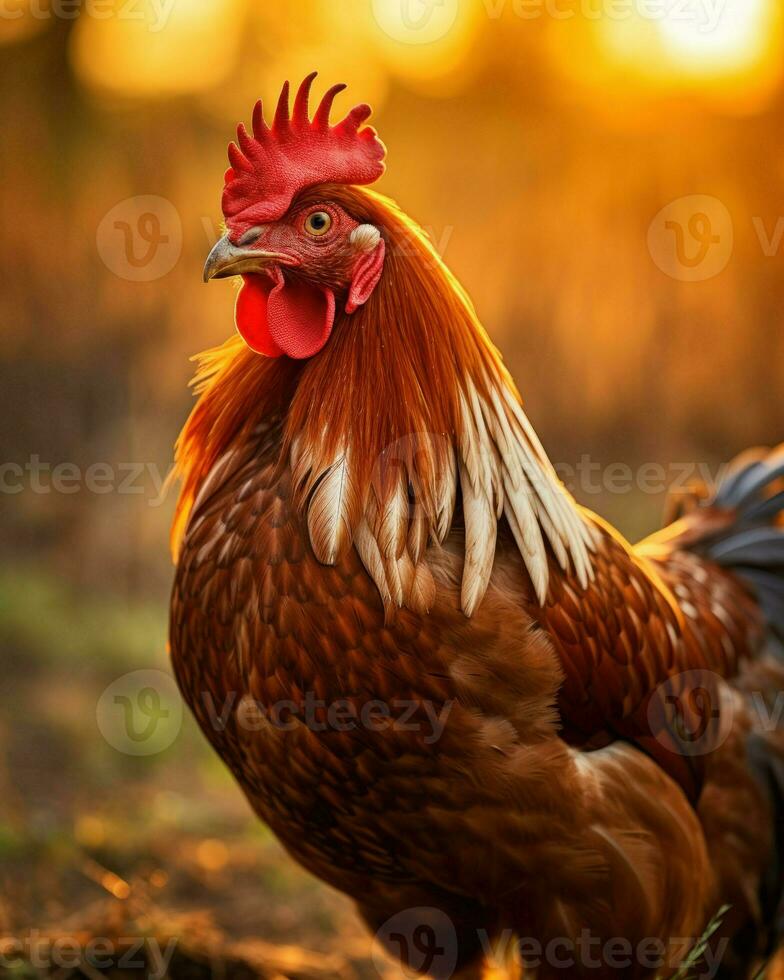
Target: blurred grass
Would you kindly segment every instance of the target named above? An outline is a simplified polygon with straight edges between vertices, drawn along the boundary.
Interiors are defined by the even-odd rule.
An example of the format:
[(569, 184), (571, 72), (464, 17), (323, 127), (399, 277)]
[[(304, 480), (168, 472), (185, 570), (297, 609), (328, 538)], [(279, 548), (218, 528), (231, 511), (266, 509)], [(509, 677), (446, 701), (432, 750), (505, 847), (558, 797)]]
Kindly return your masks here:
[[(54, 578), (46, 570), (33, 566), (0, 566), (0, 642), (23, 646), (27, 656), (48, 665), (67, 664), (72, 671), (87, 663), (89, 672), (98, 664), (129, 669), (151, 663), (151, 651), (164, 650), (166, 633), (166, 608), (165, 604), (139, 600), (129, 601), (110, 592), (94, 593), (71, 586), (63, 578)], [(154, 661), (159, 664), (166, 658), (162, 655)]]
[[(99, 935), (105, 915), (124, 916), (126, 933), (137, 920), (161, 934), (181, 923), (180, 949), (211, 975), (205, 963), (220, 960), (225, 975), (264, 975), (260, 962), (276, 963), (277, 945), (293, 945), (305, 957), (297, 968), (269, 975), (321, 976), (306, 951), (333, 958), (337, 977), (378, 976), (369, 963), (369, 942), (347, 899), (333, 893), (295, 865), (250, 810), (244, 798), (187, 713), (175, 744), (155, 756), (131, 757), (116, 750), (102, 738), (96, 723), (96, 706), (103, 689), (124, 672), (148, 668), (169, 671), (166, 652), (166, 605), (119, 597), (109, 589), (84, 591), (34, 564), (0, 565), (0, 661), (3, 665), (0, 716), (0, 935), (19, 936), (36, 929), (53, 936), (68, 930)], [(199, 937), (210, 936), (210, 956), (203, 960)], [(22, 962), (12, 975), (25, 976)], [(250, 950), (235, 944), (256, 943)]]

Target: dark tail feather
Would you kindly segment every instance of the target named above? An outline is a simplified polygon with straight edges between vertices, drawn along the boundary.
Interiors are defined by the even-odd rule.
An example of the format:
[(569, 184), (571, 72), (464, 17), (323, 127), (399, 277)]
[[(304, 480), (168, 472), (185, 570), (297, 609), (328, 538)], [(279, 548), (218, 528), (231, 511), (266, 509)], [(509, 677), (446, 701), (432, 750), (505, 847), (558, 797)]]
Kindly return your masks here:
[[(784, 657), (784, 444), (771, 452), (753, 450), (740, 457), (733, 463), (708, 506), (727, 513), (731, 520), (724, 528), (697, 542), (696, 548), (700, 553), (729, 569), (748, 584), (755, 594), (769, 627), (771, 637), (766, 649), (775, 656)], [(769, 802), (773, 832), (773, 848), (760, 890), (762, 920), (767, 926), (771, 953), (781, 940), (784, 929), (784, 756), (780, 733), (752, 732), (747, 741), (748, 764)]]
[(700, 554), (731, 570), (745, 581), (756, 594), (772, 632), (784, 640), (784, 444), (772, 451), (750, 451), (736, 459), (706, 506), (734, 513), (734, 522), (720, 531), (700, 539), (693, 546)]
[(747, 747), (748, 764), (769, 802), (773, 819), (773, 853), (762, 882), (760, 896), (762, 917), (769, 927), (769, 956), (778, 946), (784, 933), (784, 760), (771, 746), (762, 735), (754, 733), (749, 736)]
[[(781, 575), (771, 574), (758, 568), (738, 566), (732, 569), (736, 573), (751, 585), (761, 606), (765, 617), (775, 635), (784, 641), (784, 633), (781, 628), (784, 623), (784, 582)], [(779, 644), (775, 649), (781, 649)]]
[(764, 495), (764, 491), (784, 475), (784, 444), (763, 456), (749, 461), (748, 453), (740, 456), (731, 464), (728, 472), (717, 489), (714, 502), (718, 506), (743, 512), (750, 504), (758, 502)]

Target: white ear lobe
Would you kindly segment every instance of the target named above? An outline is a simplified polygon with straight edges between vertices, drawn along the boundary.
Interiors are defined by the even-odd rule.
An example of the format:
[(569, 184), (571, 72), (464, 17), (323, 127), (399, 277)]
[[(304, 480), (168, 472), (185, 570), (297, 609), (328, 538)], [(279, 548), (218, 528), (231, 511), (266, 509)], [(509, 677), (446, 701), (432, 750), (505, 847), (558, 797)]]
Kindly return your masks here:
[(379, 230), (374, 226), (370, 224), (361, 224), (351, 233), (350, 240), (351, 245), (360, 253), (368, 253), (374, 250), (377, 246), (381, 236)]

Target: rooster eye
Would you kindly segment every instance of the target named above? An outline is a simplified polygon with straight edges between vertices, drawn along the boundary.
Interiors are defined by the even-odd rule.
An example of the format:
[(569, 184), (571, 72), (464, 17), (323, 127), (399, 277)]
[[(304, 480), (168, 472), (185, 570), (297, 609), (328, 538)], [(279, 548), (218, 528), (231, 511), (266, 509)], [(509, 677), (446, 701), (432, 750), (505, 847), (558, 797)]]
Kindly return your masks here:
[(331, 216), (326, 211), (315, 211), (308, 216), (305, 222), (305, 229), (309, 234), (317, 237), (325, 234), (331, 226), (332, 222)]

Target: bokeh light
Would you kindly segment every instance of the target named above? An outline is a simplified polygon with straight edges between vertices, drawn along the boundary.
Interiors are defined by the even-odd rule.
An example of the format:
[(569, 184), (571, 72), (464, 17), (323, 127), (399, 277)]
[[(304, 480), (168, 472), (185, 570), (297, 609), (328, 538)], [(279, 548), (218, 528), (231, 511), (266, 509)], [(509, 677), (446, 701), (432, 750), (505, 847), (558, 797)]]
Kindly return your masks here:
[(79, 18), (72, 41), (73, 64), (79, 77), (90, 87), (127, 96), (164, 97), (184, 93), (210, 90), (227, 78), (237, 61), (244, 18), (244, 4), (237, 0), (144, 0), (130, 5), (124, 0), (116, 0), (112, 15), (103, 17), (85, 16)]
[(681, 71), (695, 75), (723, 75), (752, 70), (764, 59), (770, 46), (771, 36), (777, 17), (775, 0), (725, 0), (712, 11), (702, 4), (703, 14), (699, 17), (695, 3), (692, 17), (676, 13), (674, 8), (657, 22), (667, 58)]
[(624, 16), (575, 19), (566, 25), (550, 24), (550, 50), (556, 64), (568, 78), (612, 91), (610, 101), (628, 107), (637, 101), (686, 95), (740, 114), (759, 111), (777, 94), (782, 76), (782, 9), (778, 0), (727, 0), (714, 4), (693, 1), (686, 4), (672, 4), (648, 14), (638, 5), (625, 10)]

